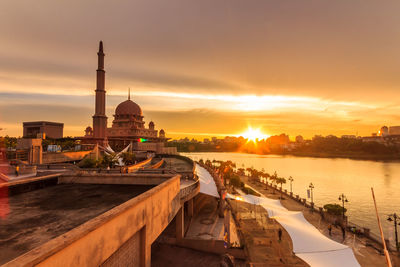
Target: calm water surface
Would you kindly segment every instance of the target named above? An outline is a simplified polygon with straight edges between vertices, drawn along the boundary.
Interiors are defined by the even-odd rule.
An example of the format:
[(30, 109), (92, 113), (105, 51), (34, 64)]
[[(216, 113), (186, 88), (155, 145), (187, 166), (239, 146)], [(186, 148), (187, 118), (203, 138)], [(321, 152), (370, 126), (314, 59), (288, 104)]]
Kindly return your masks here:
[[(298, 194), (303, 198), (307, 197), (307, 189), (311, 181), (314, 185), (314, 202), (319, 206), (329, 203), (336, 203), (341, 204), (337, 197), (343, 192), (350, 201), (344, 205), (348, 210), (349, 221), (370, 228), (375, 234), (379, 233), (371, 192), (371, 186), (374, 190), (381, 220), (385, 234), (390, 240), (394, 240), (393, 223), (388, 223), (386, 214), (396, 213), (400, 215), (400, 162), (381, 162), (345, 159), (316, 158), (270, 155), (260, 155), (236, 153), (213, 153), (180, 153), (195, 160), (230, 160), (236, 163), (237, 168), (253, 167), (259, 170), (263, 169), (271, 175), (275, 170), (280, 177), (287, 178), (291, 175), (294, 180), (292, 185), (294, 194)], [(288, 181), (282, 188), (290, 190), (290, 185)]]

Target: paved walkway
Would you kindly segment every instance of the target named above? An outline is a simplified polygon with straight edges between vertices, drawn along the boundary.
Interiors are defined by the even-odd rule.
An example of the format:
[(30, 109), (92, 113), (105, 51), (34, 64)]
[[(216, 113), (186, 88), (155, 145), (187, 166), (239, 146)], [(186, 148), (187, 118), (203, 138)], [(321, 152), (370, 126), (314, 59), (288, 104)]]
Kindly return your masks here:
[(249, 257), (248, 261), (254, 266), (283, 266), (298, 267), (309, 266), (305, 262), (293, 254), (292, 243), (289, 234), (283, 229), (282, 241), (279, 243), (278, 236), (278, 230), (280, 226), (275, 220), (269, 219), (267, 212), (264, 208), (244, 202), (231, 200), (230, 202), (233, 210), (237, 216), (240, 225), (240, 229), (244, 236), (245, 242)]
[(37, 175), (36, 172), (35, 173), (25, 174), (17, 176), (15, 175), (8, 175), (8, 177), (10, 180), (11, 181), (19, 180), (28, 178), (35, 177)]
[[(335, 241), (342, 243), (352, 248), (357, 259), (361, 266), (369, 266), (373, 267), (378, 266), (386, 266), (385, 258), (377, 250), (370, 246), (366, 246), (368, 240), (364, 238), (355, 236), (355, 235), (347, 231), (345, 240), (343, 240), (340, 228), (333, 227), (332, 232), (332, 236), (329, 236), (328, 225), (327, 221), (321, 220), (321, 216), (317, 212), (311, 213), (310, 209), (305, 207), (296, 201), (290, 198), (286, 198), (281, 201), (282, 205), (289, 210), (296, 211), (302, 211), (305, 218), (318, 229), (319, 229), (321, 233)], [(249, 184), (266, 197), (273, 199), (279, 199), (280, 195), (276, 189), (274, 195), (272, 189), (267, 189), (264, 184), (257, 182), (253, 183), (248, 180), (247, 177), (242, 177), (242, 180)], [(398, 255), (392, 255), (393, 266), (400, 266), (400, 260)]]
[[(213, 198), (209, 197), (213, 201), (209, 201), (196, 215), (193, 219), (187, 232), (185, 238), (199, 239), (208, 240), (224, 240), (224, 218), (220, 218), (218, 215), (217, 205), (217, 201)], [(240, 243), (237, 233), (236, 227), (232, 216), (230, 216), (230, 225), (231, 235), (230, 240), (231, 244), (236, 243), (239, 247)]]

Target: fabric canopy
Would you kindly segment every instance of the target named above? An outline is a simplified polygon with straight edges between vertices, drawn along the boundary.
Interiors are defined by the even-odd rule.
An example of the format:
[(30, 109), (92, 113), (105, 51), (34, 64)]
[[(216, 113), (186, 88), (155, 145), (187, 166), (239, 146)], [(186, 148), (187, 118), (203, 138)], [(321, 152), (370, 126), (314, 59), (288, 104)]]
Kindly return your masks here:
[(333, 251), (313, 253), (301, 253), (295, 254), (313, 267), (335, 267), (339, 266), (342, 267), (347, 267), (360, 266), (357, 261), (353, 253), (352, 249), (348, 247), (349, 248)]
[(259, 197), (251, 195), (242, 194), (240, 198), (230, 195), (227, 197), (244, 201), (252, 204), (259, 205), (266, 209), (270, 217), (276, 219), (289, 234), (293, 243), (293, 250), (296, 255), (301, 258), (311, 266), (322, 267), (338, 266), (345, 267), (356, 267), (360, 266), (355, 257), (351, 248), (347, 246), (332, 240), (327, 237), (305, 219), (302, 212), (288, 210), (282, 206), (279, 200), (275, 200), (264, 197)]
[(206, 194), (218, 198), (220, 197), (215, 183), (213, 178), (209, 172), (198, 164), (196, 164), (195, 171), (200, 181), (200, 193)]

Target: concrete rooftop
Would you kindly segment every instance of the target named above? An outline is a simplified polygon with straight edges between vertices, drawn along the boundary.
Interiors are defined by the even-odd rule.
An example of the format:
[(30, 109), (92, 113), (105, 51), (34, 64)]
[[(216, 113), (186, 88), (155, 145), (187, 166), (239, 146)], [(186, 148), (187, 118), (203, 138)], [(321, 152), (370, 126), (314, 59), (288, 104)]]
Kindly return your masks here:
[(5, 218), (0, 217), (0, 265), (5, 263), (42, 244), (66, 232), (146, 191), (154, 186), (134, 185), (112, 185), (90, 184), (60, 184), (32, 191), (14, 195), (7, 198), (0, 199), (0, 208), (4, 210), (10, 209), (8, 214)]

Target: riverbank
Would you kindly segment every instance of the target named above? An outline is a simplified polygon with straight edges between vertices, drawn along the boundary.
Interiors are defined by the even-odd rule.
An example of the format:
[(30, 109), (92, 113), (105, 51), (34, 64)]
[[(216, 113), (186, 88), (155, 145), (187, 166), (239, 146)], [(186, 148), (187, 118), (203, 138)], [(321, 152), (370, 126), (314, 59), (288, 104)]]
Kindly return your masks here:
[(283, 156), (287, 155), (299, 157), (303, 157), (324, 158), (341, 158), (357, 160), (382, 161), (387, 162), (400, 162), (400, 155), (393, 155), (391, 154), (387, 155), (381, 154), (383, 155), (371, 154), (359, 154), (339, 153), (335, 153), (313, 152), (287, 152), (289, 153), (273, 154), (268, 154), (271, 155), (279, 155)]
[[(294, 211), (301, 211), (307, 221), (311, 223), (315, 227), (323, 234), (329, 238), (337, 242), (342, 243), (352, 248), (357, 259), (361, 266), (386, 266), (385, 258), (381, 252), (381, 245), (374, 242), (362, 236), (358, 236), (348, 231), (346, 231), (345, 239), (343, 239), (341, 229), (333, 227), (331, 237), (329, 234), (328, 227), (330, 223), (322, 218), (319, 212), (311, 212), (311, 209), (297, 201), (285, 195), (281, 201), (282, 205), (289, 210)], [(279, 199), (280, 195), (279, 191), (269, 186), (259, 182), (250, 181), (247, 176), (242, 176), (241, 178), (244, 182), (252, 187), (267, 198), (275, 199)], [(399, 254), (393, 251), (391, 254), (393, 266), (399, 266), (400, 262)]]
[(352, 154), (348, 153), (336, 153), (314, 152), (295, 152), (273, 153), (251, 153), (240, 151), (233, 151), (210, 150), (206, 151), (177, 151), (180, 153), (239, 153), (251, 155), (278, 156), (308, 157), (311, 158), (325, 158), (332, 159), (339, 158), (343, 159), (362, 160), (384, 162), (400, 162), (400, 154), (362, 154), (356, 153)]

